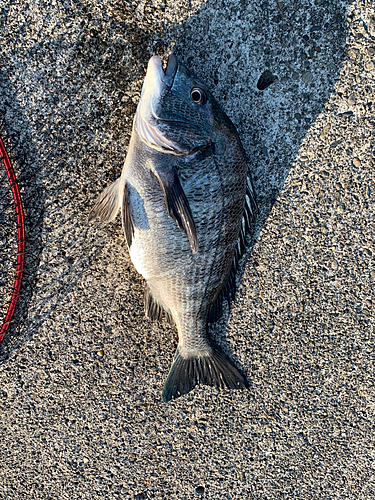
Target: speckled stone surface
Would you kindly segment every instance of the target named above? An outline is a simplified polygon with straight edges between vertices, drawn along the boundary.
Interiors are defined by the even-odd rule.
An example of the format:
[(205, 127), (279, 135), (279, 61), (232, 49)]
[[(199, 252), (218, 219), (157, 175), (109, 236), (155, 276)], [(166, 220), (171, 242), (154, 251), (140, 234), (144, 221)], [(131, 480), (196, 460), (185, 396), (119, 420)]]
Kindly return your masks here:
[[(0, 499), (193, 499), (369, 499), (375, 497), (374, 291), (375, 177), (375, 12), (372, 1), (298, 0), (284, 2), (245, 0), (212, 1), (28, 0), (0, 2), (0, 113), (6, 116), (3, 128), (9, 135), (25, 207), (28, 234), (25, 281), (14, 323), (0, 354)], [(120, 175), (148, 58), (155, 53), (165, 56), (171, 49), (207, 83), (238, 129), (251, 164), (261, 210), (250, 251), (239, 275), (236, 301), (212, 331), (213, 338), (249, 376), (249, 391), (220, 392), (204, 386), (169, 404), (161, 403), (161, 390), (177, 344), (176, 331), (165, 323), (149, 324), (143, 313), (143, 281), (130, 262), (119, 219), (112, 225), (86, 224), (87, 215), (100, 191)], [(272, 84), (263, 90), (256, 88), (265, 70)]]

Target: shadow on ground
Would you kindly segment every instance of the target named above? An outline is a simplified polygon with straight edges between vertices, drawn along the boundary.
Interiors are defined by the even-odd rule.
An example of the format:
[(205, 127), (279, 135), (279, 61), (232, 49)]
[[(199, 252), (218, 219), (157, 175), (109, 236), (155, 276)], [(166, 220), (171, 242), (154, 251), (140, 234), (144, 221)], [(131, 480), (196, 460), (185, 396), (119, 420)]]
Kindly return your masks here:
[[(5, 337), (0, 346), (0, 364), (8, 359), (11, 353), (20, 346), (25, 339), (21, 332), (27, 322), (28, 312), (28, 304), (32, 296), (36, 281), (36, 276), (42, 249), (42, 235), (44, 208), (44, 192), (38, 174), (39, 164), (37, 151), (33, 144), (27, 120), (23, 111), (17, 102), (17, 97), (12, 91), (12, 85), (4, 70), (0, 74), (0, 112), (2, 116), (1, 136), (6, 145), (20, 188), (26, 222), (26, 241), (25, 268), (22, 283), (22, 288), (11, 324)], [(12, 265), (3, 270), (12, 275), (10, 281), (13, 287), (16, 260), (17, 240), (14, 235), (18, 233), (16, 225), (3, 227), (4, 233), (2, 237), (11, 239), (13, 244)], [(0, 298), (6, 311), (11, 297), (12, 289), (8, 286), (6, 295), (3, 289)], [(13, 210), (12, 214), (16, 222), (15, 212)], [(13, 209), (13, 199), (9, 199)]]
[[(339, 1), (331, 2), (305, 2), (303, 9), (300, 2), (281, 3), (271, 2), (208, 2), (182, 26), (174, 50), (183, 61), (205, 80), (238, 129), (247, 153), (261, 211), (250, 246), (256, 241), (294, 163), (306, 134), (324, 108), (334, 88), (346, 55), (345, 40), (347, 35), (346, 14), (348, 6)], [(216, 339), (222, 344), (225, 326), (223, 321), (212, 331)]]
[[(248, 155), (261, 209), (260, 221), (254, 231), (254, 242), (282, 187), (307, 131), (322, 110), (333, 88), (345, 55), (345, 8), (341, 2), (318, 2), (264, 3), (242, 2), (208, 2), (198, 8), (181, 2), (172, 7), (146, 3), (125, 4), (113, 2), (107, 10), (90, 9), (91, 4), (83, 2), (74, 7), (64, 3), (61, 14), (66, 23), (73, 21), (73, 26), (41, 41), (29, 34), (33, 43), (27, 45), (21, 36), (23, 24), (13, 34), (23, 57), (14, 73), (22, 72), (22, 66), (28, 63), (23, 79), (12, 84), (4, 75), (1, 87), (10, 128), (21, 135), (25, 161), (20, 167), (20, 184), (26, 206), (27, 244), (26, 277), (12, 331), (28, 338), (69, 292), (93, 259), (97, 258), (107, 240), (122, 233), (108, 226), (104, 231), (107, 236), (98, 241), (96, 232), (85, 226), (85, 217), (97, 193), (117, 176), (121, 169), (148, 58), (154, 53), (165, 56), (172, 48), (181, 59), (205, 80), (238, 129)], [(27, 314), (27, 304), (33, 292), (37, 300), (28, 325), (20, 324), (21, 318)], [(27, 83), (36, 95), (36, 107), (27, 102), (27, 94), (20, 88)], [(12, 116), (21, 113), (32, 113), (30, 124)], [(13, 341), (2, 346), (4, 358), (15, 341), (12, 333)], [(3, 23), (9, 21), (9, 11), (3, 11)], [(46, 249), (41, 263), (39, 257), (42, 246)], [(43, 220), (45, 209), (48, 213), (49, 224)], [(53, 224), (62, 226), (55, 235)], [(37, 265), (40, 280), (36, 286)], [(44, 242), (40, 241), (44, 223)], [(132, 271), (133, 280), (139, 280)]]

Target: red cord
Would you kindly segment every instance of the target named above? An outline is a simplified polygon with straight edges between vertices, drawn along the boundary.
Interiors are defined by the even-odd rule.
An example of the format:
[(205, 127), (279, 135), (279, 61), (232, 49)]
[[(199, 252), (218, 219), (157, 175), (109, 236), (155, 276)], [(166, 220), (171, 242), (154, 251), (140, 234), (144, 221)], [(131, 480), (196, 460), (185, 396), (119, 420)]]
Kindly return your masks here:
[(2, 342), (8, 329), (14, 313), (20, 291), (24, 267), (25, 253), (25, 235), (24, 218), (21, 198), (15, 176), (14, 171), (2, 140), (0, 139), (0, 156), (6, 169), (10, 184), (16, 209), (18, 236), (17, 234), (18, 244), (16, 275), (13, 290), (13, 292), (6, 316), (0, 330), (0, 343)]

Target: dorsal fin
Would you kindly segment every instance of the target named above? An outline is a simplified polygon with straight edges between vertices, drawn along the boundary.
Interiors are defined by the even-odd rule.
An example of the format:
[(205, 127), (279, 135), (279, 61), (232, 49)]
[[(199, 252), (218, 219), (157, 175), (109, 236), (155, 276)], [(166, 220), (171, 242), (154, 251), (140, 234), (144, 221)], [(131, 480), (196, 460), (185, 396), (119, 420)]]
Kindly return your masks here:
[(251, 225), (255, 220), (256, 216), (259, 212), (254, 189), (249, 172), (247, 176), (247, 181), (245, 201), (244, 211), (242, 219), (240, 233), (238, 238), (232, 265), (227, 280), (216, 299), (211, 305), (208, 318), (209, 323), (215, 322), (222, 315), (222, 306), (224, 299), (230, 304), (233, 299), (234, 299), (236, 290), (236, 274), (238, 269), (238, 265), (245, 252), (248, 238), (251, 233)]

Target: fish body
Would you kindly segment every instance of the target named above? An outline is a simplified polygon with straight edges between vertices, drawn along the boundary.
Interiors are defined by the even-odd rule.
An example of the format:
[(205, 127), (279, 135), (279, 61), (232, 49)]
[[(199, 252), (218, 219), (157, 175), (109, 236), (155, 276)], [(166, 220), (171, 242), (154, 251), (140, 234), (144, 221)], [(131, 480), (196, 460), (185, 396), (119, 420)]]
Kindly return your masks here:
[(164, 314), (177, 327), (179, 340), (175, 358), (163, 390), (163, 399), (167, 401), (189, 391), (198, 383), (219, 387), (240, 388), (246, 386), (246, 379), (207, 337), (207, 323), (218, 316), (223, 298), (232, 294), (235, 286), (234, 276), (238, 260), (243, 250), (247, 230), (257, 208), (244, 151), (235, 128), (203, 83), (171, 54), (165, 73), (159, 57), (155, 56), (150, 60), (134, 122), (127, 156), (121, 177), (100, 196), (90, 215), (90, 220), (98, 216), (103, 220), (113, 220), (121, 206), (123, 227), (131, 258), (136, 269), (146, 279), (145, 314), (152, 320), (158, 319)]

